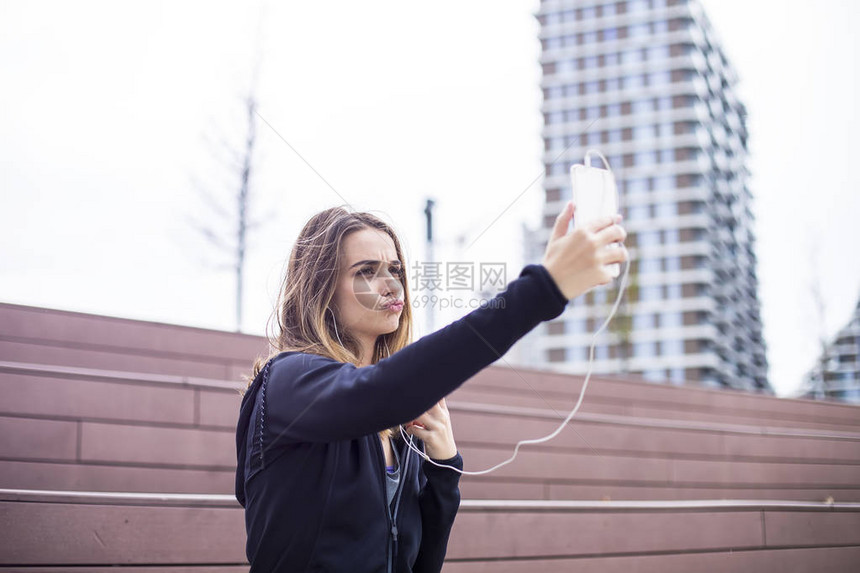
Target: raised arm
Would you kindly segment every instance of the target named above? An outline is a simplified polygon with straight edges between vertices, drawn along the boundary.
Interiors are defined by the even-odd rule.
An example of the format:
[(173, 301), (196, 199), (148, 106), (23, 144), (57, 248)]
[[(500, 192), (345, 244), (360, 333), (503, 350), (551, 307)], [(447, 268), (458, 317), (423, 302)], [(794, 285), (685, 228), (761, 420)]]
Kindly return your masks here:
[(478, 308), (441, 329), (425, 336), (376, 364), (361, 368), (324, 357), (305, 353), (285, 353), (274, 358), (261, 391), (267, 433), (273, 432), (279, 441), (332, 441), (365, 435), (415, 419), (475, 374), (504, 355), (514, 343), (541, 322), (554, 318), (562, 313), (568, 301), (543, 265), (529, 264), (524, 267), (518, 277), (484, 307)]

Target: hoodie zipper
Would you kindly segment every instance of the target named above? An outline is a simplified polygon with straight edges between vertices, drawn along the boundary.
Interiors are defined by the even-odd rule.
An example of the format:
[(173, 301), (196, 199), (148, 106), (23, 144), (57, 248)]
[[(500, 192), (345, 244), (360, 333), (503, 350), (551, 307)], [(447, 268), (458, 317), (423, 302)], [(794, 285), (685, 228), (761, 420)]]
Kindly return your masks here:
[[(400, 501), (402, 492), (405, 487), (406, 478), (408, 473), (410, 456), (410, 450), (404, 448), (404, 452), (401, 458), (401, 473), (394, 501), (394, 510), (392, 518), (393, 550), (393, 557), (396, 559), (398, 547), (398, 541), (397, 536), (398, 532), (396, 524)], [(392, 447), (395, 447), (392, 443)]]
[[(397, 489), (395, 495), (395, 508), (393, 516), (387, 500), (386, 490), (385, 459), (384, 451), (382, 445), (381, 438), (377, 435), (375, 440), (377, 444), (376, 448), (379, 454), (382, 464), (377, 467), (382, 467), (381, 478), (382, 496), (387, 520), (389, 533), (387, 547), (387, 565), (386, 569), (388, 573), (393, 573), (393, 567), (394, 549), (397, 543), (398, 533), (396, 522), (400, 498), (405, 481), (405, 477), (407, 472), (409, 455), (407, 449), (406, 456), (406, 461), (401, 463), (402, 469)], [(392, 448), (396, 445), (391, 444)]]

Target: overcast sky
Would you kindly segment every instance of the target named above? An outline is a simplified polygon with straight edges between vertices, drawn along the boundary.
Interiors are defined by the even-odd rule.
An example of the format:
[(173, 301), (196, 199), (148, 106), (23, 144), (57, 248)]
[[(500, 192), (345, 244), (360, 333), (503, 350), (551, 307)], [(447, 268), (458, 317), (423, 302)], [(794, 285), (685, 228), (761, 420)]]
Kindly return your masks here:
[[(220, 139), (239, 147), (244, 136), (242, 98), (249, 87), (256, 53), (262, 54), (258, 84), (259, 112), (299, 154), (260, 121), (252, 217), (264, 221), (250, 238), (243, 331), (263, 334), (290, 247), (302, 225), (315, 212), (340, 203), (375, 212), (396, 226), (410, 261), (424, 260), (422, 207), (429, 196), (436, 200), (437, 261), (506, 262), (509, 282), (523, 265), (521, 224), (538, 227), (542, 202), (538, 25), (533, 16), (538, 1), (345, 2), (289, 2), (268, 5), (248, 2), (53, 2), (0, 0), (0, 55), (4, 85), (0, 93), (0, 301), (211, 328), (234, 330), (233, 276), (220, 266), (230, 261), (198, 236), (186, 220), (191, 216), (232, 232), (196, 191), (195, 180), (228, 207), (238, 176), (226, 167)], [(747, 106), (761, 301), (772, 383), (781, 395), (792, 391), (815, 360), (818, 332), (833, 335), (849, 318), (860, 294), (860, 224), (860, 176), (852, 167), (858, 155), (856, 90), (858, 7), (854, 1), (703, 0), (704, 5), (741, 80), (738, 93)], [(824, 324), (820, 326), (810, 292), (817, 279), (827, 304)]]

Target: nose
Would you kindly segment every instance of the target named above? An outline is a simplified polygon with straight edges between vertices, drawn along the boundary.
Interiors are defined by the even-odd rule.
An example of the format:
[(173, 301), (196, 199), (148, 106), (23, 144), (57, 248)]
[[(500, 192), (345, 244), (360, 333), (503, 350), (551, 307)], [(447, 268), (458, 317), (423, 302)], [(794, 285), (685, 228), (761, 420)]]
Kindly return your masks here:
[(380, 275), (383, 279), (382, 283), (381, 296), (384, 298), (399, 298), (402, 291), (402, 285), (399, 278), (394, 276), (386, 270)]

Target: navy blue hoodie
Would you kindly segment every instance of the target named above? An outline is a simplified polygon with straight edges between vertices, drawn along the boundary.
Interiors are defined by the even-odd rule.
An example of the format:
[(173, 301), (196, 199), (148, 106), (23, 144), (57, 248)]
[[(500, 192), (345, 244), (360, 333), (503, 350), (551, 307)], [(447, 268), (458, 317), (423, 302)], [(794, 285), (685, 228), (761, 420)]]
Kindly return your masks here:
[[(459, 504), (459, 472), (429, 464), (398, 440), (391, 442), (401, 452), (401, 480), (391, 511), (386, 500), (384, 456), (378, 432), (414, 420), (478, 372), (500, 358), (518, 340), (541, 322), (560, 316), (568, 302), (543, 265), (530, 264), (493, 299), (454, 322), (370, 366), (360, 368), (322, 356), (299, 352), (282, 352), (268, 362), (243, 396), (237, 428), (236, 498), (245, 509), (247, 538), (246, 553), (252, 572), (284, 572), (417, 573), (441, 571), (449, 535)], [(460, 454), (441, 462), (462, 469)]]

